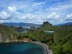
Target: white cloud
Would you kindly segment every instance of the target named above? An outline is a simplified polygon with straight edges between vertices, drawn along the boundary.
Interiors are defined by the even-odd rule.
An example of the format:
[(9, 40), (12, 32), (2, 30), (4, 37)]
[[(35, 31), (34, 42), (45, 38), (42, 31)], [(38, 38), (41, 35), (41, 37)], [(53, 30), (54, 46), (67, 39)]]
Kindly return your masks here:
[(14, 12), (15, 12), (17, 8), (14, 6), (9, 6), (8, 9), (9, 11)]
[(33, 6), (37, 6), (45, 4), (47, 2), (40, 2), (33, 4)]
[(0, 23), (3, 23), (4, 21), (5, 20), (0, 20)]
[(61, 17), (55, 12), (52, 13), (47, 16), (49, 19), (56, 19), (57, 20)]
[(9, 6), (8, 9), (7, 13), (6, 11), (1, 11), (0, 14), (0, 18), (3, 19), (7, 19), (10, 15), (11, 17), (12, 13), (16, 11), (16, 7), (13, 7)]
[(46, 10), (55, 11), (60, 11), (68, 9), (72, 9), (72, 4), (68, 4), (70, 3), (66, 4), (60, 4), (53, 7), (53, 6), (46, 9)]
[(0, 20), (0, 23), (8, 22), (8, 20)]
[(72, 21), (72, 12), (71, 14), (67, 14), (65, 20), (66, 21)]
[(9, 16), (7, 12), (6, 11), (2, 11), (1, 13), (0, 11), (0, 18), (5, 19)]
[(35, 14), (31, 14), (27, 13), (29, 14), (23, 14), (25, 15), (21, 16), (22, 17), (18, 19), (27, 19), (34, 20), (35, 18), (35, 20), (39, 19), (43, 19), (47, 16)]
[(56, 14), (54, 11), (53, 14), (52, 12), (49, 16), (48, 14), (48, 18), (51, 18), (57, 15)]
[(60, 19), (60, 15), (56, 15), (55, 18), (55, 19), (59, 20)]
[(72, 13), (70, 14), (68, 14), (67, 17), (68, 18), (72, 17)]
[(61, 9), (57, 7), (56, 7), (50, 7), (49, 10), (55, 10), (56, 11)]
[(25, 18), (29, 19), (33, 19), (37, 17), (37, 15), (31, 14), (25, 14), (19, 19), (27, 19)]
[(62, 19), (58, 20), (61, 22), (64, 22), (64, 20)]
[(64, 10), (72, 8), (72, 4), (66, 4), (62, 5), (59, 5), (55, 8), (59, 10)]
[[(30, 22), (39, 22), (41, 23), (48, 20), (47, 19), (51, 19), (51, 20), (54, 19), (54, 20), (59, 20), (60, 19), (60, 15), (57, 14), (56, 12), (54, 12), (48, 15), (45, 14), (30, 14), (29, 12), (28, 14), (23, 14), (23, 15), (21, 15), (20, 17), (17, 17), (17, 19), (19, 19), (19, 20), (25, 20)], [(20, 15), (20, 14), (19, 15)]]
[(7, 16), (7, 12), (3, 11), (1, 12), (0, 13), (1, 18), (3, 16)]
[(19, 19), (26, 19), (28, 17), (25, 16), (23, 16)]

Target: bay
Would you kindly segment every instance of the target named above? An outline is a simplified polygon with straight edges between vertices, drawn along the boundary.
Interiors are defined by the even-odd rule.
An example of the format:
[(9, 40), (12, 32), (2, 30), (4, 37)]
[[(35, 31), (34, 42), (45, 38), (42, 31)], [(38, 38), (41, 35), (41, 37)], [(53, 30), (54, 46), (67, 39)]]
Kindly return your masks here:
[(32, 43), (23, 43), (25, 42), (19, 43), (20, 42), (16, 43), (0, 43), (0, 54), (44, 54), (44, 50), (40, 45)]

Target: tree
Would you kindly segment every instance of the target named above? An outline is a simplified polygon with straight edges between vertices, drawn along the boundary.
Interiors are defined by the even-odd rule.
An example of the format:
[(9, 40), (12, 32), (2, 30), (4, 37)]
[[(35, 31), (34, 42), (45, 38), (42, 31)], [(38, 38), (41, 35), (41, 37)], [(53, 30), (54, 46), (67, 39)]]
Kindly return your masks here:
[(30, 29), (34, 30), (37, 29), (33, 26), (31, 26)]
[(52, 25), (47, 21), (42, 24), (44, 25)]

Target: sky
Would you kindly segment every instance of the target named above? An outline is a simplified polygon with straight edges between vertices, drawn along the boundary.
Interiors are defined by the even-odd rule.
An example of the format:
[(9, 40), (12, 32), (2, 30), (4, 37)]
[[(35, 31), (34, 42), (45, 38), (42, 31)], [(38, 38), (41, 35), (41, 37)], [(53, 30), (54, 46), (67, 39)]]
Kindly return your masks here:
[(72, 22), (72, 0), (0, 0), (0, 23), (5, 23), (6, 22), (11, 23), (9, 22), (16, 23), (20, 23), (20, 22), (24, 23), (28, 23), (41, 24), (46, 21), (47, 21), (54, 25), (59, 24), (65, 23), (68, 22)]

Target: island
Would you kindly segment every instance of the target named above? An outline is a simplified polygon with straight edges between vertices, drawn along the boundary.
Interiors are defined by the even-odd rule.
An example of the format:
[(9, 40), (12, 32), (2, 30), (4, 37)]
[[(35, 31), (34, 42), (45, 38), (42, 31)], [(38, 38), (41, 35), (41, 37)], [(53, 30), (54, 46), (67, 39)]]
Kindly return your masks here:
[[(40, 25), (37, 27), (32, 26), (29, 28), (25, 28), (21, 26), (13, 26), (6, 24), (0, 24), (0, 45), (4, 44), (5, 42), (6, 44), (13, 43), (13, 44), (17, 43), (15, 44), (19, 43), (21, 43), (18, 45), (22, 46), (20, 45), (21, 44), (23, 43), (23, 44), (27, 43), (31, 43), (31, 45), (34, 44), (33, 46), (35, 47), (36, 45), (40, 46), (39, 49), (44, 51), (44, 54), (57, 54), (66, 53), (64, 54), (68, 53), (72, 53), (72, 49), (70, 49), (72, 46), (71, 47), (72, 43), (72, 29), (71, 31), (72, 27), (71, 25), (57, 26), (55, 26), (46, 21), (47, 22), (45, 22), (41, 25)], [(26, 45), (29, 47), (31, 46)]]

